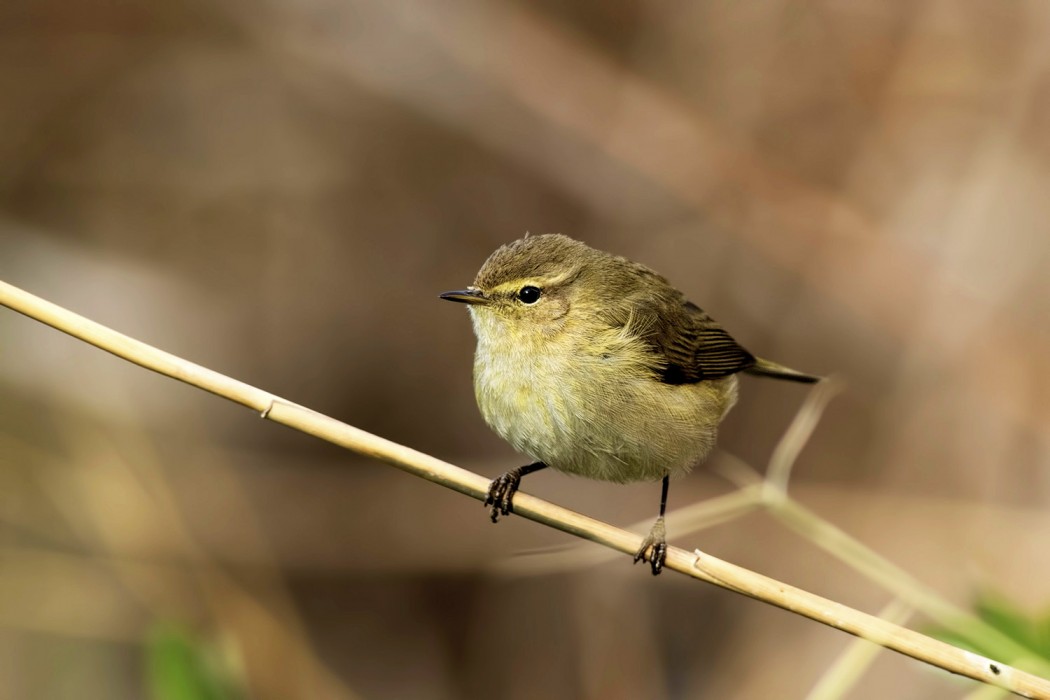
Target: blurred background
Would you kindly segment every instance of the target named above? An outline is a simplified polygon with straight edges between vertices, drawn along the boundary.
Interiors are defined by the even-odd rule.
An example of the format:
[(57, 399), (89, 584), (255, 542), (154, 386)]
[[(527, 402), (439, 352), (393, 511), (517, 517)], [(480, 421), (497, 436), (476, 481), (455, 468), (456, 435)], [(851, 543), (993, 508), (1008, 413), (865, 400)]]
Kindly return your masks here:
[[(438, 301), (437, 293), (466, 286), (492, 249), (527, 232), (562, 232), (657, 268), (757, 354), (846, 381), (795, 469), (794, 496), (961, 605), (988, 586), (1036, 613), (1050, 604), (1050, 235), (1050, 4), (986, 0), (879, 2), (391, 0), (5, 0), (0, 6), (0, 278), (169, 351), (350, 423), (490, 476), (523, 463), (478, 417), (470, 382), (473, 337), (464, 308)], [(493, 527), (480, 503), (254, 417), (249, 411), (126, 363), (7, 310), (0, 314), (0, 697), (16, 699), (211, 698), (802, 698), (850, 641), (846, 635), (676, 574), (655, 578), (624, 556), (601, 566), (540, 575), (506, 574), (500, 565), (521, 552), (571, 543), (570, 537), (512, 516)], [(873, 613), (891, 596), (763, 515), (672, 539)], [(748, 377), (719, 447), (761, 469), (806, 394), (802, 387)], [(623, 526), (655, 516), (659, 485), (612, 486), (545, 472), (529, 478), (527, 491)], [(961, 697), (973, 685), (886, 651), (850, 698)], [(671, 509), (731, 492), (735, 486), (703, 467), (671, 489)]]

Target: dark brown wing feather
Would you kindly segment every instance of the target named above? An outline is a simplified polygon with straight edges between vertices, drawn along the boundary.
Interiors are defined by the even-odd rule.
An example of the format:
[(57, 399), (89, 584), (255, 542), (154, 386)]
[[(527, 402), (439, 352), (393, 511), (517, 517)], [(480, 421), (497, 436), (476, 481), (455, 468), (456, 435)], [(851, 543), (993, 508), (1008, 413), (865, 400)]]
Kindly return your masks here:
[(743, 348), (722, 328), (701, 309), (690, 302), (683, 302), (677, 324), (663, 324), (663, 332), (653, 339), (654, 348), (658, 349), (665, 361), (660, 376), (664, 382), (672, 384), (690, 383), (725, 377), (744, 370), (755, 365), (756, 359)]
[(656, 360), (653, 370), (663, 382), (670, 384), (686, 384), (725, 377), (754, 367), (757, 359), (738, 344), (733, 338), (699, 307), (679, 297), (641, 310), (641, 318), (637, 319), (642, 336), (653, 349)]
[(723, 378), (756, 366), (759, 361), (740, 345), (702, 309), (690, 302), (663, 278), (651, 270), (621, 258), (612, 258), (630, 269), (617, 271), (616, 281), (637, 280), (637, 285), (625, 290), (621, 298), (597, 312), (611, 328), (625, 328), (631, 336), (642, 339), (652, 350), (652, 371), (660, 381), (670, 384), (686, 384)]

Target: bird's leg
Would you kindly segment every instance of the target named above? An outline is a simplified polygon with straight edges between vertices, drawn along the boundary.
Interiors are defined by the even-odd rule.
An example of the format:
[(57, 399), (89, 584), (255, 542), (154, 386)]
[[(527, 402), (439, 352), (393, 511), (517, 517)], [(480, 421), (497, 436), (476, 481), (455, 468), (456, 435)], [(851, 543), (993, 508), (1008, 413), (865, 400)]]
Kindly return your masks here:
[(665, 475), (662, 484), (662, 493), (660, 505), (659, 516), (652, 527), (634, 558), (634, 562), (649, 562), (654, 576), (660, 574), (665, 562), (667, 553), (666, 530), (664, 517), (669, 487), (669, 475)]
[(534, 462), (534, 463), (508, 471), (492, 481), (490, 485), (488, 495), (484, 504), (491, 507), (490, 516), (493, 523), (498, 521), (500, 515), (508, 515), (513, 511), (512, 498), (517, 491), (522, 477), (548, 467), (544, 462)]

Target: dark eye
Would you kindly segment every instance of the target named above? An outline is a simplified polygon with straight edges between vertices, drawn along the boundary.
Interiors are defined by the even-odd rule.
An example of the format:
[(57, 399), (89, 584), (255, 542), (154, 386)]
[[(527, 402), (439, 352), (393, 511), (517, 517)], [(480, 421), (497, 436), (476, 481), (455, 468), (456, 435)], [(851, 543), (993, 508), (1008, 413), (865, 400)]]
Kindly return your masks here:
[(518, 298), (522, 303), (531, 305), (537, 302), (541, 295), (541, 291), (538, 287), (531, 286), (525, 286), (520, 289), (517, 295)]

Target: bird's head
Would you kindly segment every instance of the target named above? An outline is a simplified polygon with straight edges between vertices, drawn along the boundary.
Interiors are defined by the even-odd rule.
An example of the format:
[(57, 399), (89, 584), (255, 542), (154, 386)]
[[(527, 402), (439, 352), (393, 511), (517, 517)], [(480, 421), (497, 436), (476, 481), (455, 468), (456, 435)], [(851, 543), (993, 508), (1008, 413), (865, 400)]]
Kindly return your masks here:
[(560, 234), (547, 234), (525, 237), (498, 248), (483, 264), (471, 286), (464, 290), (447, 292), (440, 295), (444, 299), (468, 304), (480, 339), (490, 333), (521, 339), (555, 336), (583, 311), (596, 305), (606, 291), (601, 275), (594, 274), (613, 257)]

